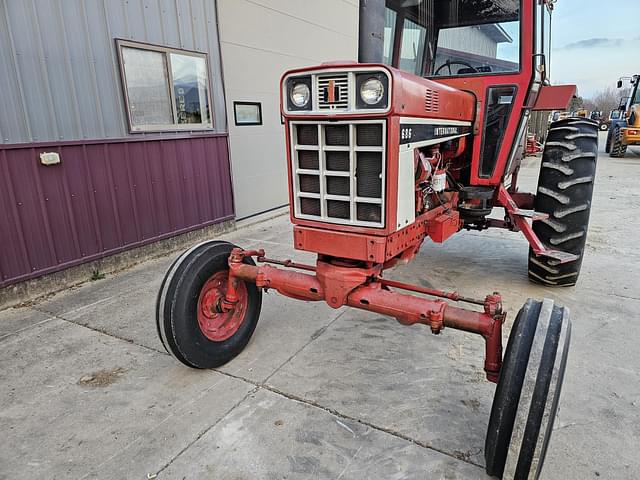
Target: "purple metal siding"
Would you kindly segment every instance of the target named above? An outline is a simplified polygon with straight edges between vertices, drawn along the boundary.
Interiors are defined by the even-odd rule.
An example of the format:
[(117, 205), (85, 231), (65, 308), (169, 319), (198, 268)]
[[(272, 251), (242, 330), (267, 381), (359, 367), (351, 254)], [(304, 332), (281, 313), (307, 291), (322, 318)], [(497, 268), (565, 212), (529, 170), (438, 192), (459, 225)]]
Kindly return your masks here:
[[(0, 146), (0, 287), (21, 281), (201, 227), (233, 218), (234, 214), (231, 185), (227, 136), (222, 134), (196, 136), (47, 143)], [(39, 164), (39, 154), (46, 151), (57, 151), (62, 159), (59, 165), (45, 167)]]

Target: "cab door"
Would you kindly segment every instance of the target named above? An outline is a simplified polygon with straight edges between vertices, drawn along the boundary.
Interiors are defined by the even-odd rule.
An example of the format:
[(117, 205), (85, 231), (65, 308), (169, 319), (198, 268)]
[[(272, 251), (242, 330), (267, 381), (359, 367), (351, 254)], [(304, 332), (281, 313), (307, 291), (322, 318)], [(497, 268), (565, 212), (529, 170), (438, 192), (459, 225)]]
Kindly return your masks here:
[(510, 0), (494, 2), (488, 6), (467, 0), (423, 0), (408, 7), (395, 0), (387, 0), (387, 21), (385, 27), (385, 61), (394, 66), (473, 94), (477, 101), (470, 178), (471, 185), (496, 185), (501, 182), (517, 146), (517, 139), (524, 134), (531, 99), (529, 91), (540, 86), (535, 63), (542, 61), (543, 56), (533, 56), (543, 48), (537, 45), (535, 32), (537, 0)]

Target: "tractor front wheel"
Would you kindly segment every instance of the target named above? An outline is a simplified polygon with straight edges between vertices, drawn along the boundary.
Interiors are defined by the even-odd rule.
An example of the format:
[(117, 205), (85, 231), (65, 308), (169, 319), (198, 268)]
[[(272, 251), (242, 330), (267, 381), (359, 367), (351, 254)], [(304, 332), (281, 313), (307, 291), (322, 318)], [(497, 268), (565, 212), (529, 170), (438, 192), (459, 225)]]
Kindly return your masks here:
[(570, 340), (571, 325), (567, 309), (548, 299), (541, 301), (529, 299), (517, 315), (508, 342), (492, 407), (485, 444), (486, 473), (500, 478), (519, 479), (537, 479), (540, 475), (557, 411)]
[(611, 136), (611, 144), (609, 148), (609, 152), (610, 157), (619, 158), (625, 156), (627, 149), (627, 145), (623, 145), (623, 138), (622, 131), (620, 127), (616, 127)]
[[(183, 253), (170, 267), (162, 283), (156, 304), (156, 322), (159, 335), (166, 350), (182, 363), (193, 368), (215, 368), (227, 363), (243, 350), (254, 332), (260, 314), (262, 293), (254, 284), (239, 281), (237, 288), (238, 302), (230, 309), (223, 308), (222, 301), (227, 293), (228, 275), (228, 258), (234, 247), (231, 243), (211, 240), (201, 243)], [(243, 262), (256, 265), (250, 257), (246, 257)]]
[(543, 154), (534, 207), (535, 211), (548, 214), (549, 218), (534, 222), (533, 229), (537, 236), (548, 248), (570, 253), (576, 256), (574, 260), (564, 263), (550, 257), (538, 256), (530, 248), (528, 269), (530, 281), (550, 286), (568, 286), (575, 285), (579, 274), (586, 242), (598, 151), (598, 126), (596, 122), (580, 118), (569, 118), (552, 124), (548, 134)]

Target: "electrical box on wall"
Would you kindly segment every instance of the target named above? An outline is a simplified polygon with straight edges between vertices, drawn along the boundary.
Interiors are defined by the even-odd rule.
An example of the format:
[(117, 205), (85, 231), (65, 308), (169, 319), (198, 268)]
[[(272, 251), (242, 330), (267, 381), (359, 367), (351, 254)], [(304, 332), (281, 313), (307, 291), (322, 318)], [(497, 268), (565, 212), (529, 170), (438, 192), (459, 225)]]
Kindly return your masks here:
[(59, 164), (61, 162), (59, 154), (56, 152), (44, 152), (40, 154), (40, 163), (43, 165), (47, 166)]

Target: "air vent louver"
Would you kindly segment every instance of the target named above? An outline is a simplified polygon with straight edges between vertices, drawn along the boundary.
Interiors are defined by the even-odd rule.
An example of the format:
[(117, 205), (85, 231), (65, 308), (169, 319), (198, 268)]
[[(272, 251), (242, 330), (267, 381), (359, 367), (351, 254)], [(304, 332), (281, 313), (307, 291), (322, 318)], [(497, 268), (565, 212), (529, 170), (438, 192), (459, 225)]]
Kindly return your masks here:
[(439, 112), (439, 96), (438, 92), (427, 88), (425, 92), (425, 112)]

